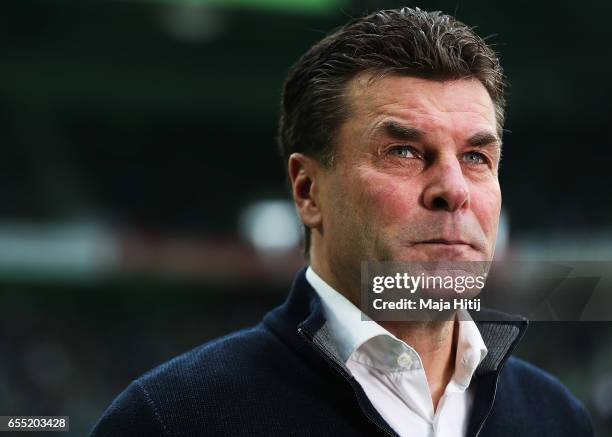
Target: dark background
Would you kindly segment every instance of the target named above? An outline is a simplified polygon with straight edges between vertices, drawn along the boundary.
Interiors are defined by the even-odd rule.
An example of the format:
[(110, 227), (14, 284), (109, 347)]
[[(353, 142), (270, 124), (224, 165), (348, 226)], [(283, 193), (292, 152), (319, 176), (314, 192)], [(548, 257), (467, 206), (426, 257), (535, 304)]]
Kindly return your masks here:
[[(295, 240), (297, 228), (287, 212), (284, 172), (275, 143), (281, 85), (291, 63), (329, 30), (364, 11), (408, 5), (454, 13), (495, 45), (510, 83), (501, 178), (504, 202), (505, 255), (528, 259), (612, 260), (610, 141), (612, 66), (610, 51), (612, 2), (585, 1), (580, 3), (459, 1), (401, 2), (330, 0), (244, 0), (203, 2), (159, 1), (23, 1), (6, 3), (0, 14), (0, 293), (0, 415), (70, 415), (73, 435), (85, 435), (108, 404), (133, 378), (160, 363), (207, 340), (256, 322), (265, 311), (282, 301), (294, 271), (303, 264)], [(518, 353), (561, 379), (588, 406), (600, 435), (612, 435), (612, 322), (534, 323)], [(275, 247), (262, 247), (253, 234), (280, 236)]]

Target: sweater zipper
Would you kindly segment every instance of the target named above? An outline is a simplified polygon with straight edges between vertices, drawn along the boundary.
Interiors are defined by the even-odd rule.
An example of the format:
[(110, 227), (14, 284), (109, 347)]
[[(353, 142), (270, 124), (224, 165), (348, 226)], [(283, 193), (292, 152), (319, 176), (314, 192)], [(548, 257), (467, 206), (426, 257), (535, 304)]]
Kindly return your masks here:
[[(309, 344), (344, 378), (352, 387), (361, 409), (369, 420), (388, 436), (396, 437), (388, 431), (380, 426), (363, 406), (360, 400), (356, 390), (352, 382), (353, 378), (349, 375), (332, 359), (324, 348), (318, 347), (313, 339), (301, 326), (296, 331), (307, 340)], [(474, 437), (478, 437), (483, 429), (486, 422), (492, 411), (496, 396), (498, 385), (499, 377), (508, 357), (512, 354), (520, 338), (515, 341), (515, 342), (509, 351), (507, 352), (506, 357), (499, 367), (496, 377), (492, 399), (484, 418), (481, 422), (477, 431)]]
[(509, 356), (512, 354), (523, 335), (519, 335), (519, 336), (514, 342), (510, 349), (505, 356), (504, 360), (500, 365), (496, 375), (494, 388), (493, 395), (492, 399), (484, 418), (481, 422), (479, 427), (474, 437), (478, 437), (483, 429), (486, 422), (492, 411), (496, 397), (498, 386), (499, 377), (504, 366)]
[(315, 349), (325, 360), (329, 364), (347, 381), (353, 390), (356, 398), (361, 409), (370, 421), (388, 436), (393, 437), (398, 437), (379, 425), (370, 414), (368, 410), (363, 406), (353, 382), (354, 378), (346, 373), (337, 363), (333, 358), (331, 358), (325, 349), (320, 347), (314, 340), (312, 336), (305, 331), (302, 327), (299, 327), (297, 332), (306, 339), (313, 349)]
[[(492, 411), (496, 396), (498, 384), (499, 374), (499, 372), (497, 376), (496, 376), (494, 388), (493, 395), (491, 402), (485, 415), (485, 416), (481, 422), (479, 427), (474, 437), (478, 437), (480, 434), (486, 422)], [(499, 371), (501, 372), (501, 367)]]

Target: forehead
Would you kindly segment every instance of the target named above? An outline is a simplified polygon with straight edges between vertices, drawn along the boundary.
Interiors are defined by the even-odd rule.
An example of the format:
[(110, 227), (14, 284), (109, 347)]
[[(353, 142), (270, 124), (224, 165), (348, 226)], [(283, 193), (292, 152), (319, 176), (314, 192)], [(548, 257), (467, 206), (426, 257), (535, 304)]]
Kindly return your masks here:
[(456, 135), (470, 135), (473, 131), (486, 129), (496, 132), (496, 121), (494, 105), (485, 87), (476, 79), (471, 78), (442, 81), (397, 75), (391, 75), (371, 81), (371, 74), (362, 74), (352, 79), (347, 86), (347, 94), (350, 110), (349, 125), (352, 121), (362, 130), (373, 127), (384, 119), (393, 118), (405, 121), (427, 133), (433, 133), (443, 131)]

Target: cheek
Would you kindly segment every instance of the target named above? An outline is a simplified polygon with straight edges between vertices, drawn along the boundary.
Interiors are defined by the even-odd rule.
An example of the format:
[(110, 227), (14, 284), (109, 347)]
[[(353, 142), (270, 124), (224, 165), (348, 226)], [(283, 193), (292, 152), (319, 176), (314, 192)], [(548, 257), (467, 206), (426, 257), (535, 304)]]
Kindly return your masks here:
[(358, 180), (354, 185), (362, 187), (358, 203), (363, 209), (367, 210), (367, 215), (371, 221), (375, 222), (380, 226), (392, 225), (404, 222), (409, 215), (414, 211), (415, 207), (418, 203), (418, 190), (415, 189), (415, 184), (402, 183), (400, 178), (369, 171), (360, 174)]
[(475, 187), (472, 192), (472, 208), (483, 230), (488, 237), (495, 238), (498, 224), (501, 207), (501, 192), (498, 182), (486, 188), (480, 187)]

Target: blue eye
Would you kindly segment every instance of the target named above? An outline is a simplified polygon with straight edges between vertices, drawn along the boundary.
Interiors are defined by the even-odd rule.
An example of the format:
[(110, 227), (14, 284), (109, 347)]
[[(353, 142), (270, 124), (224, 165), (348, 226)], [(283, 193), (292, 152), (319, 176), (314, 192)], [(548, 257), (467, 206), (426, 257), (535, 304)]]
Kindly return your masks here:
[(485, 164), (486, 162), (484, 155), (480, 153), (476, 152), (469, 152), (463, 155), (463, 161), (469, 164)]
[(416, 156), (411, 146), (397, 146), (392, 148), (390, 152), (392, 154), (391, 155), (403, 158), (415, 158)]

